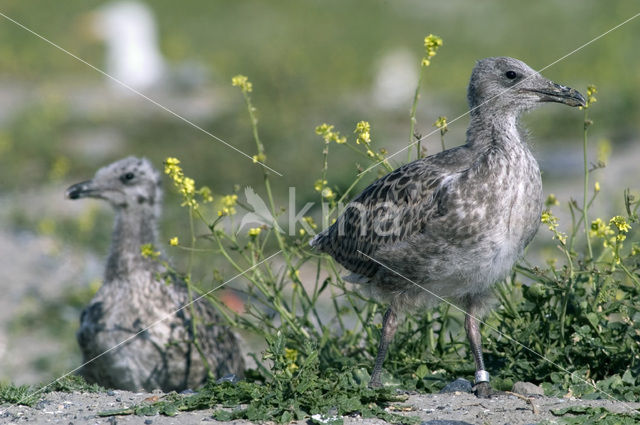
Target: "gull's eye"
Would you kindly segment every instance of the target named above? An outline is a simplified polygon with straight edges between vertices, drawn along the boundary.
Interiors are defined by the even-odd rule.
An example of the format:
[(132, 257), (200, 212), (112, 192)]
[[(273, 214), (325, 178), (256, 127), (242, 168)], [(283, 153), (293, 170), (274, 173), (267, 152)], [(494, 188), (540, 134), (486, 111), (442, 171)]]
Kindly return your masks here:
[(515, 79), (517, 77), (517, 73), (515, 71), (511, 70), (510, 70), (506, 72), (505, 75), (508, 79)]
[(134, 173), (130, 172), (127, 172), (120, 177), (120, 180), (124, 183), (131, 181), (135, 177)]

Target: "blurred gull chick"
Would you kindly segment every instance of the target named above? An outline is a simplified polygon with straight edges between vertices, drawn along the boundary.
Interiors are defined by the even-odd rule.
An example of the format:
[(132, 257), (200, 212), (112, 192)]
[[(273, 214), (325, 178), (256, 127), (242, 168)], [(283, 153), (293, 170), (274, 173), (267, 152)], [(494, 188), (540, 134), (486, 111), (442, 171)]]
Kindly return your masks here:
[[(189, 303), (190, 297), (185, 283), (158, 261), (164, 257), (157, 251), (157, 233), (156, 224), (161, 212), (162, 195), (160, 175), (146, 159), (128, 157), (97, 170), (93, 179), (73, 185), (66, 190), (68, 199), (97, 198), (109, 202), (116, 212), (115, 226), (103, 284), (81, 316), (81, 323), (77, 336), (86, 364), (80, 372), (90, 382), (94, 382), (106, 387), (135, 391), (160, 389), (166, 392), (194, 389), (204, 383), (208, 377), (206, 362), (215, 378), (231, 374), (242, 375), (244, 368), (244, 362), (235, 333), (222, 324), (218, 313), (205, 298), (193, 303), (194, 319), (191, 307), (181, 308)], [(147, 244), (152, 245), (153, 256), (142, 256), (141, 247)], [(193, 340), (196, 333), (202, 356), (198, 352)]]

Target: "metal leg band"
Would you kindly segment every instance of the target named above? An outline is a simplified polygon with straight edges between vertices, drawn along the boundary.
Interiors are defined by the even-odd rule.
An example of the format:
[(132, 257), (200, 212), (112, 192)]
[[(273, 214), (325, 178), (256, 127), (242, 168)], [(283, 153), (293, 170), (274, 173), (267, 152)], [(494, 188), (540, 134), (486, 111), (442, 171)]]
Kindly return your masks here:
[(475, 372), (475, 376), (474, 376), (476, 385), (477, 384), (483, 382), (490, 382), (490, 377), (489, 372), (488, 372), (484, 370), (479, 370)]

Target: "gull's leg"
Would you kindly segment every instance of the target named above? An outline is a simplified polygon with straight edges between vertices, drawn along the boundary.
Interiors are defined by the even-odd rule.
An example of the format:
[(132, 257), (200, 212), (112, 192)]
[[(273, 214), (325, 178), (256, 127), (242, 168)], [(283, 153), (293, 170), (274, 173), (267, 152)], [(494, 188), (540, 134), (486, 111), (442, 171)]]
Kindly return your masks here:
[(489, 383), (489, 374), (485, 369), (482, 350), (480, 329), (476, 314), (478, 311), (473, 302), (469, 302), (465, 318), (465, 328), (470, 345), (471, 350), (474, 357), (476, 367), (475, 378), (475, 385), (474, 390), (477, 396), (483, 398), (491, 397), (492, 390)]
[(397, 329), (397, 317), (392, 307), (389, 307), (383, 318), (382, 328), (382, 332), (374, 367), (371, 375), (371, 379), (369, 383), (369, 387), (376, 388), (382, 386), (380, 379), (380, 375), (382, 370), (382, 366), (390, 343)]

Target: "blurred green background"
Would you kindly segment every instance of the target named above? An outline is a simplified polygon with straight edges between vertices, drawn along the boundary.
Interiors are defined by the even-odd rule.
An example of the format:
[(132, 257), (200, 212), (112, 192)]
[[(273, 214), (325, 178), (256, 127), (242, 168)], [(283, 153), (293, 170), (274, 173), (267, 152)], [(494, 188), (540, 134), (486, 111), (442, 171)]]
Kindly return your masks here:
[[(179, 2), (160, 0), (147, 3), (164, 69), (163, 77), (140, 91), (251, 156), (256, 153), (246, 110), (239, 90), (230, 86), (231, 77), (240, 73), (249, 76), (268, 164), (284, 176), (272, 178), (275, 197), (286, 207), (288, 187), (296, 187), (297, 205), (319, 200), (312, 183), (320, 177), (323, 144), (313, 128), (326, 121), (350, 137), (357, 120), (370, 120), (374, 145), (394, 152), (408, 144), (409, 110), (426, 34), (439, 34), (445, 43), (426, 71), (417, 117), (417, 132), (427, 135), (438, 116), (446, 115), (450, 120), (466, 112), (466, 84), (475, 60), (489, 56), (514, 56), (539, 70), (640, 11), (638, 1), (583, 1), (543, 0), (535, 2), (358, 0), (202, 1)], [(74, 336), (78, 311), (100, 280), (112, 223), (109, 209), (97, 202), (73, 203), (63, 199), (64, 189), (71, 183), (89, 178), (97, 168), (129, 154), (146, 156), (159, 167), (166, 156), (180, 157), (186, 174), (211, 188), (218, 199), (238, 187), (260, 186), (263, 171), (246, 158), (137, 95), (119, 89), (103, 75), (6, 19), (0, 16), (0, 209), (3, 267), (14, 272), (4, 274), (3, 291), (13, 294), (0, 317), (4, 329), (0, 335), (0, 354), (5, 359), (0, 378), (20, 383), (36, 383), (79, 365)], [(584, 92), (588, 83), (598, 86), (598, 102), (592, 110), (592, 140), (609, 139), (614, 153), (630, 162), (629, 167), (612, 168), (611, 186), (616, 189), (634, 185), (638, 178), (636, 145), (640, 131), (640, 17), (545, 70), (543, 75)], [(108, 71), (112, 36), (100, 31), (100, 23), (115, 2), (77, 0), (62, 2), (2, 0), (0, 12), (97, 67)], [(571, 195), (569, 182), (580, 181), (582, 112), (554, 104), (523, 117), (544, 173), (546, 187)], [(329, 158), (329, 184), (345, 188), (356, 175), (355, 163), (363, 159), (334, 145)], [(175, 193), (167, 190), (161, 235), (187, 237), (186, 218)], [(451, 125), (446, 144), (450, 147), (463, 143), (467, 121), (464, 117)], [(33, 356), (15, 356), (42, 338), (54, 338), (58, 346)], [(435, 134), (423, 143), (431, 153), (439, 151), (440, 140)], [(406, 152), (393, 158), (394, 167), (406, 160)], [(169, 252), (181, 265), (181, 253)], [(362, 184), (373, 181), (376, 170)]]

